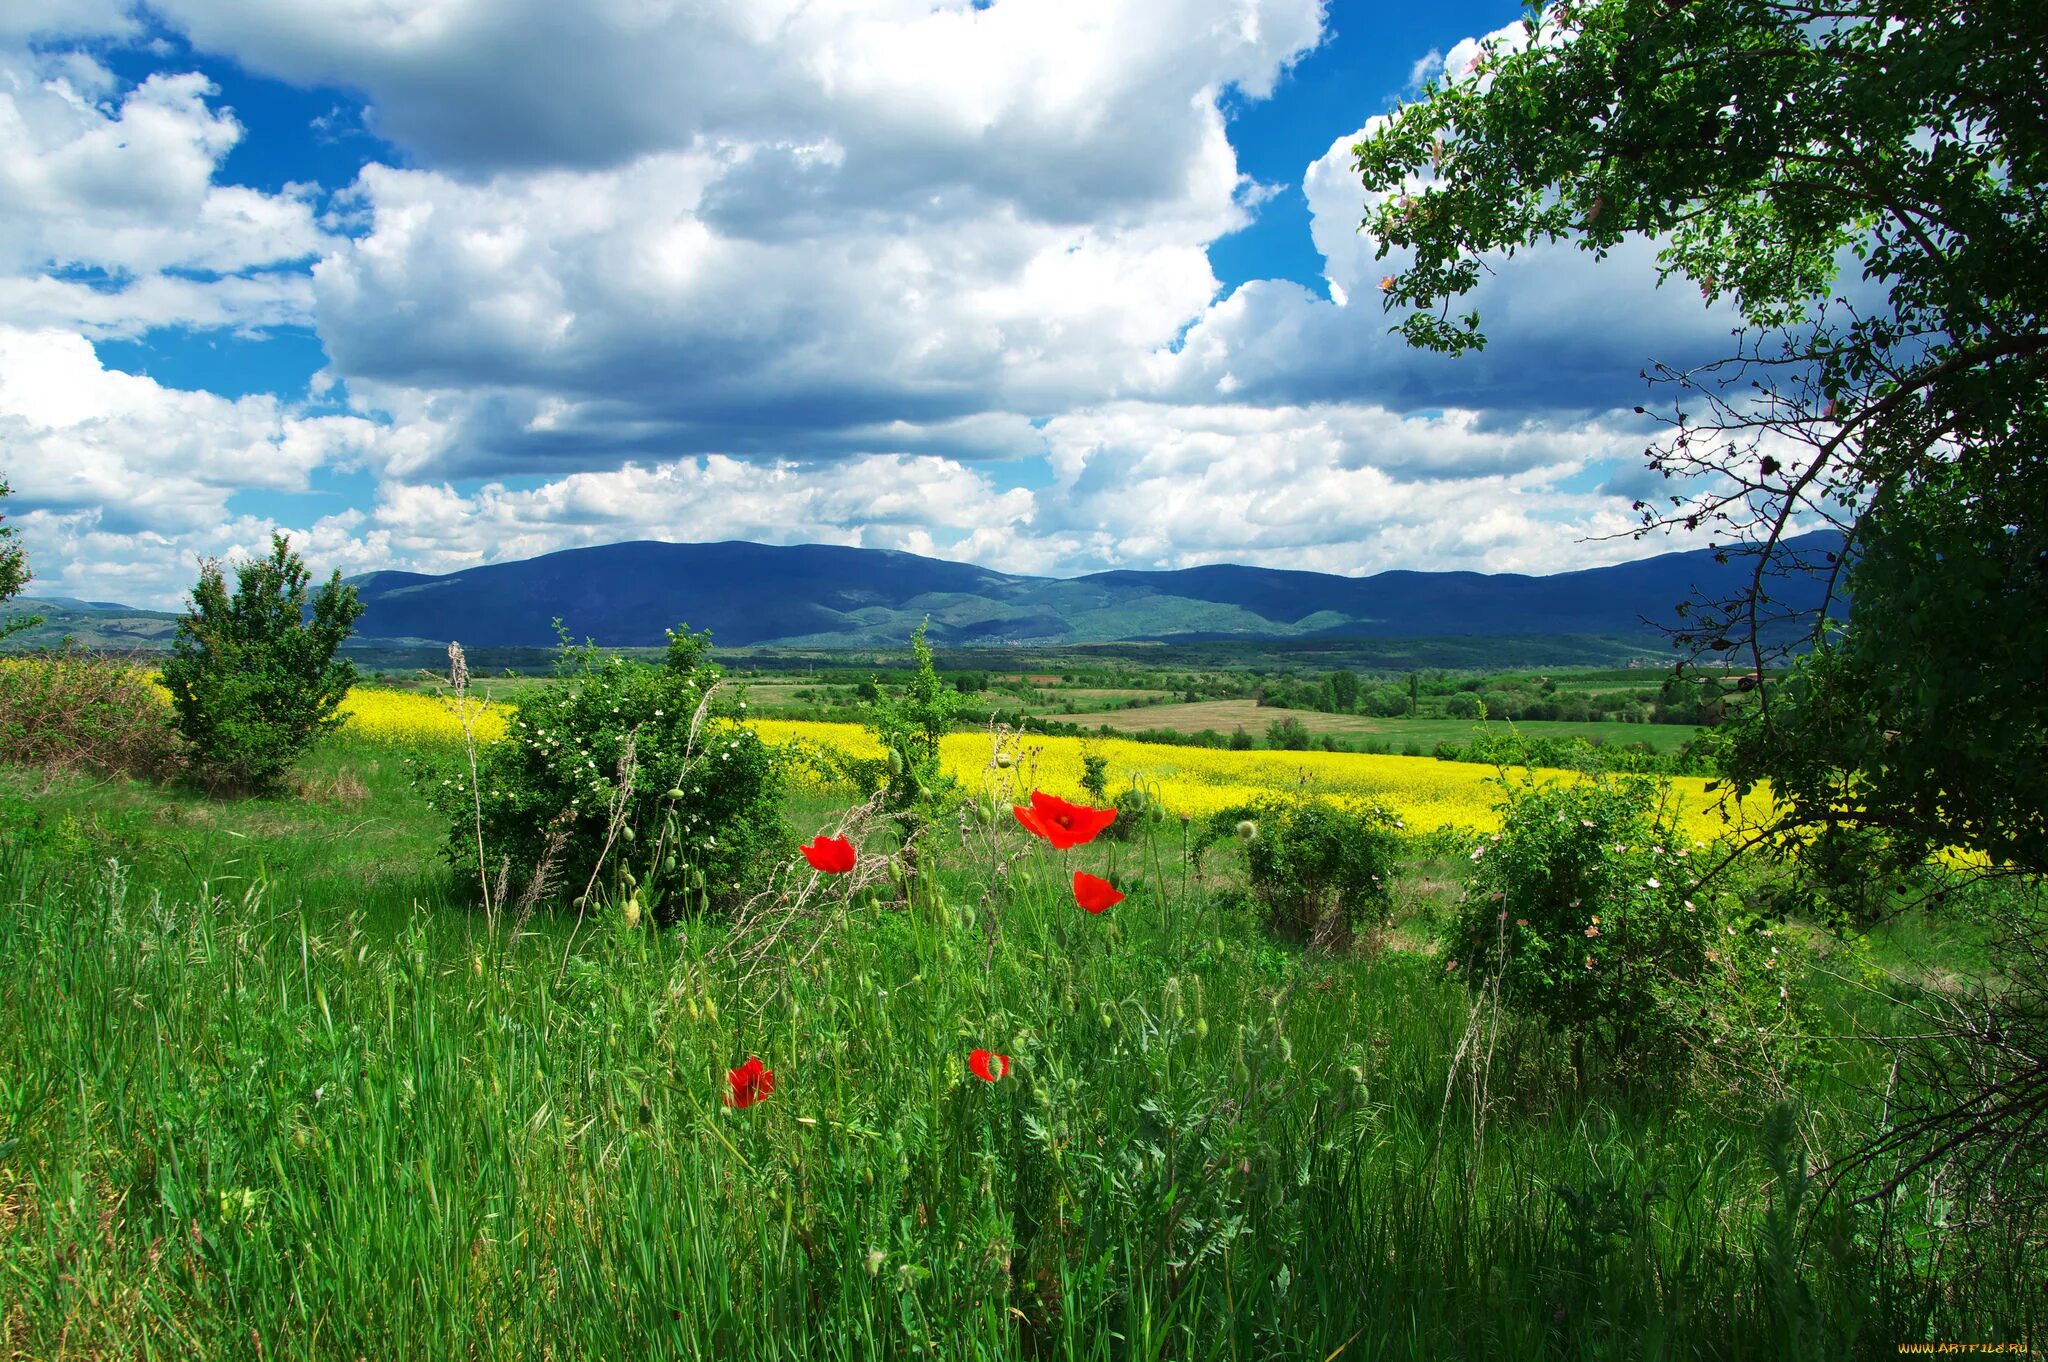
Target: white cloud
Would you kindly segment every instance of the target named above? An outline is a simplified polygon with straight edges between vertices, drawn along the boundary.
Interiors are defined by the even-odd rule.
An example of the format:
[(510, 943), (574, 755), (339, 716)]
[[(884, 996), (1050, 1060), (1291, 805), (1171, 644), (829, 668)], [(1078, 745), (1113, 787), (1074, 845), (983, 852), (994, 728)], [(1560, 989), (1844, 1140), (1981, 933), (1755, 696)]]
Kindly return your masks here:
[(309, 321), (310, 290), (304, 274), (273, 268), (310, 259), (328, 244), (306, 199), (216, 182), (217, 171), (243, 133), (233, 116), (208, 104), (218, 91), (200, 74), (157, 74), (115, 98), (116, 82), (106, 69), (79, 52), (38, 56), (0, 51), (0, 323), (83, 326), (96, 335), (129, 334), (169, 324), (252, 327)]
[[(1580, 540), (1634, 526), (1612, 474), (1642, 447), (1629, 376), (1646, 360), (1725, 340), (1727, 322), (1678, 289), (1657, 291), (1646, 251), (1595, 262), (1570, 248), (1543, 248), (1502, 263), (1477, 296), (1494, 344), (1463, 361), (1415, 353), (1387, 333), (1347, 135), (1304, 173), (1331, 299), (1284, 281), (1253, 281), (1221, 300), (1205, 251), (1268, 192), (1240, 175), (1216, 99), (1228, 84), (1258, 97), (1321, 31), (1320, 0), (1004, 0), (982, 11), (961, 3), (608, 0), (569, 10), (545, 0), (350, 0), (290, 7), (250, 0), (162, 0), (201, 48), (301, 82), (330, 80), (367, 93), (377, 130), (405, 144), (412, 167), (368, 166), (340, 206), (355, 236), (323, 235), (307, 202), (218, 182), (241, 129), (200, 76), (166, 74), (124, 93), (90, 58), (42, 56), (1, 88), (0, 250), (0, 461), (16, 482), (32, 554), (70, 593), (164, 604), (189, 585), (195, 555), (261, 551), (274, 524), (235, 505), (236, 491), (303, 492), (320, 468), (359, 467), (376, 480), (375, 502), (289, 528), (319, 566), (437, 571), (633, 537), (867, 544), (1045, 573), (1235, 561), (1356, 573), (1392, 567), (1554, 571), (1670, 547)], [(313, 317), (355, 415), (171, 389), (100, 367), (86, 339), (165, 325), (262, 327)], [(1051, 485), (1020, 488), (1015, 461), (1044, 458)], [(1454, 80), (1477, 47), (1468, 39), (1443, 58)]]
[(66, 38), (132, 34), (138, 28), (129, 0), (9, 0), (5, 6), (0, 6), (0, 43), (19, 43), (29, 39), (44, 41)]
[(850, 172), (835, 188), (840, 202), (920, 202), (937, 183), (1031, 205), (1034, 216), (1096, 222), (1115, 205), (1178, 197), (1180, 173), (1207, 132), (1187, 115), (1190, 101), (1233, 84), (1255, 98), (1268, 94), (1286, 64), (1321, 39), (1324, 0), (1007, 0), (979, 9), (963, 0), (694, 0), (596, 0), (568, 7), (551, 0), (338, 0), (318, 5), (280, 5), (268, 0), (159, 0), (155, 8), (202, 46), (298, 83), (336, 83), (365, 91), (381, 130), (432, 165), (469, 170), (617, 164), (656, 151), (699, 145), (804, 146), (831, 141)]
[(229, 499), (237, 490), (303, 490), (315, 468), (371, 459), (377, 443), (394, 436), (376, 423), (350, 415), (302, 415), (270, 396), (257, 394), (232, 400), (207, 392), (165, 388), (152, 379), (103, 368), (86, 338), (75, 333), (0, 326), (0, 462), (23, 505), (56, 514), (90, 513), (98, 524), (174, 536), (192, 525), (225, 521)]

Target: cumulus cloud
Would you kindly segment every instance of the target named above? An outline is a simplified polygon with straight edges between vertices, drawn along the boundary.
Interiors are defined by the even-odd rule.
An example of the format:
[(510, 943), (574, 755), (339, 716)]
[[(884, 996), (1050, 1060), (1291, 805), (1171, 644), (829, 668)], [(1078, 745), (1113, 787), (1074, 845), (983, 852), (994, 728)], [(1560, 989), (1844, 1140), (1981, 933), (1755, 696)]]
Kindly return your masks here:
[[(219, 180), (241, 128), (202, 76), (169, 72), (125, 89), (89, 56), (41, 51), (0, 90), (0, 313), (0, 463), (16, 481), (32, 554), (71, 593), (166, 603), (188, 586), (196, 555), (261, 551), (271, 528), (289, 528), (320, 566), (438, 571), (626, 538), (862, 544), (1045, 573), (1235, 561), (1353, 573), (1396, 567), (1546, 570), (1615, 560), (1668, 545), (1586, 540), (1632, 527), (1620, 478), (1643, 442), (1628, 374), (1724, 337), (1727, 322), (1678, 290), (1657, 290), (1649, 253), (1538, 249), (1501, 263), (1477, 296), (1494, 344), (1457, 362), (1407, 350), (1378, 306), (1376, 245), (1354, 231), (1365, 204), (1343, 135), (1303, 175), (1330, 296), (1270, 279), (1221, 293), (1206, 252), (1270, 191), (1240, 175), (1217, 101), (1226, 87), (1260, 98), (1323, 32), (1322, 0), (1057, 0), (1047, 3), (603, 0), (572, 10), (541, 0), (351, 0), (288, 6), (249, 0), (163, 0), (154, 8), (203, 49), (298, 83), (331, 82), (365, 94), (372, 126), (407, 150), (407, 167), (370, 164), (335, 204), (347, 234), (323, 232), (306, 195), (266, 195)], [(255, 327), (312, 319), (333, 363), (323, 380), (350, 410), (175, 390), (100, 367), (88, 340), (166, 325)], [(346, 467), (375, 479), (375, 501), (291, 527), (241, 512), (236, 491), (303, 492), (319, 470)], [(1410, 74), (1465, 79), (1470, 38)]]
[(243, 134), (234, 116), (208, 103), (218, 92), (203, 76), (191, 73), (156, 74), (121, 94), (112, 73), (81, 52), (36, 55), (0, 50), (0, 322), (47, 325), (77, 324), (96, 335), (130, 335), (161, 325), (257, 327), (310, 320), (311, 288), (305, 274), (276, 268), (309, 261), (328, 244), (304, 195), (266, 193), (216, 180), (221, 163)]
[(103, 368), (88, 340), (75, 332), (0, 327), (0, 462), (24, 505), (54, 515), (88, 514), (109, 531), (172, 535), (194, 524), (227, 520), (228, 501), (237, 490), (303, 490), (315, 468), (370, 460), (379, 441), (397, 437), (376, 423), (350, 415), (305, 415), (265, 394), (231, 400), (208, 392), (167, 389), (151, 379)]
[(597, 0), (569, 7), (547, 0), (340, 0), (318, 5), (279, 5), (267, 0), (159, 0), (154, 8), (201, 45), (300, 84), (340, 83), (365, 92), (382, 132), (433, 165), (472, 174), (515, 168), (604, 166), (699, 143), (798, 148), (829, 143), (843, 159), (834, 184), (842, 203), (923, 203), (936, 185), (1026, 204), (1032, 216), (1094, 223), (1123, 205), (1179, 196), (1179, 176), (1208, 133), (1189, 105), (1230, 85), (1255, 98), (1269, 94), (1284, 67), (1321, 39), (1324, 0), (1009, 0), (983, 7), (966, 0), (898, 0), (821, 4), (798, 0)]

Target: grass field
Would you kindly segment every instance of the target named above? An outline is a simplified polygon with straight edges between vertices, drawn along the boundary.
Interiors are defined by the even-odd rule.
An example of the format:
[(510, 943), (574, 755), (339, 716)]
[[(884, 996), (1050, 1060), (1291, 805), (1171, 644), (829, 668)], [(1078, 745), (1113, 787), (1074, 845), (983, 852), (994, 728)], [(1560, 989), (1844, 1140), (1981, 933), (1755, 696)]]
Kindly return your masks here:
[[(314, 751), (289, 797), (219, 802), (178, 788), (0, 768), (0, 1356), (270, 1358), (1892, 1358), (1901, 1341), (2041, 1338), (2037, 1223), (1985, 1217), (1937, 1179), (1913, 1179), (1878, 1210), (1804, 1194), (1794, 1163), (1846, 1150), (1880, 1117), (1888, 1055), (1864, 1037), (1898, 1029), (1913, 1000), (1852, 986), (1851, 955), (1811, 932), (1820, 965), (1798, 979), (1822, 1025), (1810, 1056), (1782, 1075), (1732, 1056), (1679, 1087), (1632, 1087), (1573, 1070), (1568, 1048), (1529, 1023), (1480, 1011), (1433, 945), (1466, 863), (1410, 853), (1379, 945), (1329, 956), (1275, 941), (1243, 899), (1233, 845), (1190, 862), (1180, 830), (1055, 854), (1006, 821), (945, 825), (907, 906), (847, 898), (827, 881), (771, 947), (714, 919), (629, 927), (615, 909), (539, 914), (514, 932), (476, 912), (435, 853), (446, 834), (414, 790), (408, 757), (448, 755), (446, 738), (396, 724), (382, 740), (347, 729)], [(772, 1096), (744, 1110), (725, 1105), (727, 1071), (752, 1055), (776, 1075)], [(1112, 879), (1129, 897), (1098, 918), (1076, 910), (1067, 881), (1079, 867)], [(788, 811), (801, 836), (834, 825), (848, 795), (799, 793)], [(969, 1072), (976, 1047), (1009, 1057), (999, 1082)], [(1050, 746), (1021, 783), (1067, 774)], [(1452, 763), (1388, 766), (1415, 779)]]
[[(1269, 725), (1287, 718), (1297, 719), (1313, 735), (1331, 734), (1381, 740), (1398, 747), (1417, 743), (1426, 753), (1439, 742), (1467, 743), (1484, 729), (1475, 721), (1437, 718), (1382, 718), (1260, 706), (1250, 699), (1155, 705), (1131, 709), (1052, 715), (1062, 721), (1089, 728), (1106, 725), (1123, 733), (1162, 728), (1189, 734), (1211, 729), (1228, 735), (1240, 727), (1262, 741)], [(1527, 721), (1514, 726), (1530, 738), (1579, 736), (1599, 743), (1647, 743), (1658, 752), (1675, 751), (1694, 736), (1694, 728), (1670, 724)]]

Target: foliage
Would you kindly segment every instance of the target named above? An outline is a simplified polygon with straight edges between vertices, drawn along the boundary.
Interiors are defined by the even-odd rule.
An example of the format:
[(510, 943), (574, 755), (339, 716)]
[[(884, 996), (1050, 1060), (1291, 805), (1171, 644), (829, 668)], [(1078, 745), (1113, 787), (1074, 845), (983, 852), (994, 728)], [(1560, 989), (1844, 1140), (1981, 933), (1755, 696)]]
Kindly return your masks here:
[(128, 660), (79, 652), (61, 652), (0, 661), (0, 758), (10, 764), (50, 770), (78, 769), (102, 775), (127, 775), (150, 779), (168, 777), (182, 766), (179, 740), (168, 710), (145, 673)]
[(539, 903), (581, 897), (599, 876), (623, 877), (636, 844), (665, 849), (633, 886), (656, 911), (728, 903), (790, 838), (779, 808), (785, 781), (780, 754), (739, 721), (744, 702), (719, 687), (723, 672), (709, 657), (709, 633), (669, 630), (667, 655), (660, 665), (624, 661), (588, 646), (562, 648), (559, 680), (523, 700), (504, 740), (481, 749), (474, 790), (465, 763), (443, 758), (421, 762), (428, 799), (451, 824), (445, 852), (452, 865), (475, 871), (479, 822), (487, 876)]
[(1782, 684), (1769, 689), (1769, 709), (1731, 734), (1726, 770), (1739, 789), (1770, 781), (1790, 821), (1833, 828), (1848, 826), (1882, 838), (1892, 871), (1904, 870), (1948, 848), (1966, 848), (1994, 863), (2048, 875), (2048, 639), (2048, 478), (1983, 485), (1951, 468), (1880, 498), (1859, 524), (1860, 559), (1852, 575), (1857, 604), (1850, 628), (1831, 632)]
[(261, 793), (279, 789), (292, 765), (319, 734), (340, 724), (336, 710), (357, 677), (352, 663), (335, 655), (364, 609), (353, 588), (343, 584), (337, 570), (315, 594), (307, 568), (283, 535), (276, 535), (269, 558), (234, 563), (236, 585), (231, 596), (221, 564), (213, 559), (204, 564), (162, 672), (195, 777), (214, 790)]
[(1726, 919), (1695, 882), (1694, 846), (1684, 839), (1657, 782), (1617, 776), (1555, 784), (1502, 776), (1501, 830), (1472, 847), (1466, 892), (1446, 944), (1473, 989), (1498, 986), (1507, 1004), (1571, 1040), (1576, 1057), (1590, 1050), (1618, 1075), (1663, 1077), (1684, 1071), (1711, 1046), (1730, 1040), (1744, 1050), (1769, 1045), (1779, 1067), (1799, 1049), (1805, 1033), (1793, 1012), (1792, 990), (1800, 981), (1792, 935), (1739, 913)]
[(910, 678), (898, 689), (876, 691), (864, 724), (883, 750), (880, 764), (855, 762), (847, 768), (861, 786), (882, 792), (883, 806), (895, 820), (907, 848), (930, 820), (933, 811), (950, 797), (956, 784), (941, 762), (942, 745), (963, 696), (957, 689), (943, 681), (935, 670), (932, 650), (926, 641), (926, 625), (921, 623), (911, 640), (915, 666)]
[(1287, 938), (1342, 945), (1353, 935), (1381, 923), (1388, 910), (1395, 864), (1400, 849), (1399, 820), (1382, 808), (1353, 801), (1338, 803), (1301, 797), (1270, 796), (1211, 816), (1203, 839), (1208, 842), (1235, 835), (1243, 842), (1248, 883), (1271, 928)]
[(1108, 759), (1097, 749), (1084, 744), (1081, 757), (1083, 768), (1081, 787), (1094, 803), (1101, 804), (1108, 799)]
[[(31, 579), (24, 548), (17, 542), (17, 530), (5, 523), (6, 516), (0, 513), (0, 605), (17, 596)], [(42, 623), (41, 616), (17, 616), (0, 621), (0, 639)], [(4, 478), (0, 478), (0, 502), (12, 493)]]
[[(1386, 121), (1354, 149), (1372, 202), (1365, 223), (1383, 253), (1411, 253), (1385, 287), (1410, 342), (1453, 353), (1485, 343), (1476, 313), (1450, 314), (1498, 253), (1566, 239), (1602, 255), (1632, 236), (1658, 243), (1662, 268), (1733, 304), (1749, 327), (1726, 360), (1692, 372), (1659, 371), (1679, 392), (1649, 466), (1674, 481), (1669, 506), (1641, 505), (1645, 526), (1704, 526), (1756, 561), (1749, 591), (1695, 604), (1681, 639), (1714, 656), (1742, 650), (1760, 701), (1742, 717), (1731, 764), (1740, 788), (1766, 778), (1778, 785), (1786, 829), (1849, 820), (1890, 830), (1903, 853), (1953, 845), (2039, 871), (2048, 865), (2041, 810), (2048, 807), (2048, 691), (2038, 685), (2045, 643), (2039, 626), (2048, 561), (2048, 269), (2048, 124), (2038, 112), (2048, 11), (2029, 0), (1809, 3), (1792, 0), (1571, 0), (1532, 12), (1520, 37), (1497, 44)], [(1788, 613), (1785, 577), (1816, 575), (1854, 602), (1847, 621)], [(1782, 684), (1764, 675), (1773, 650), (1822, 645)], [(1789, 540), (1814, 524), (1837, 526), (1850, 544)], [(1861, 283), (1832, 298), (1842, 258), (1860, 265)]]
[(1532, 737), (1511, 726), (1488, 728), (1466, 743), (1439, 742), (1432, 753), (1437, 759), (1503, 766), (1529, 766), (1597, 773), (1660, 774), (1697, 774), (1715, 771), (1703, 748), (1691, 744), (1672, 754), (1660, 754), (1645, 744), (1595, 743), (1577, 735)]
[(1269, 747), (1277, 750), (1298, 751), (1305, 750), (1310, 746), (1311, 736), (1304, 722), (1297, 716), (1289, 715), (1268, 725), (1266, 740)]

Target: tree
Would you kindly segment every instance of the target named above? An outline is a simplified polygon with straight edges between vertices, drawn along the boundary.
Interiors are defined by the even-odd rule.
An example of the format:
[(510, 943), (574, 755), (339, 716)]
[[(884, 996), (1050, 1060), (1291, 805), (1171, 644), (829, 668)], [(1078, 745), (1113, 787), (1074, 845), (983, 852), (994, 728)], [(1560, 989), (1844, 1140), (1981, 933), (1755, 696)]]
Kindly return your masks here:
[[(1880, 1144), (1895, 1183), (1923, 1166), (1958, 1158), (2012, 1177), (2048, 1109), (2048, 947), (2038, 887), (2048, 865), (2048, 513), (2048, 112), (2048, 8), (2032, 0), (1558, 0), (1379, 126), (1355, 149), (1381, 254), (1413, 253), (1381, 286), (1409, 342), (1455, 355), (1486, 343), (1477, 311), (1453, 312), (1500, 254), (1565, 241), (1600, 256), (1631, 236), (1657, 242), (1662, 271), (1734, 306), (1744, 323), (1725, 357), (1697, 368), (1646, 371), (1672, 391), (1648, 465), (1672, 484), (1663, 503), (1638, 505), (1642, 530), (1704, 528), (1750, 567), (1745, 591), (1689, 604), (1675, 640), (1697, 657), (1744, 660), (1732, 687), (1748, 696), (1729, 732), (1723, 763), (1738, 790), (1770, 780), (1786, 841), (1802, 825), (1874, 835), (1900, 864), (1955, 847), (2034, 884), (2007, 921), (2002, 992), (1983, 1001), (1987, 1022), (1954, 1027), (1926, 1068), (1969, 1078), (1932, 1094)], [(1793, 581), (1819, 582), (1818, 607), (1800, 609)]]
[[(5, 524), (5, 515), (0, 513), (0, 605), (17, 596), (32, 578), (23, 548), (18, 542), (15, 528)], [(0, 622), (0, 639), (43, 623), (41, 616), (16, 616)], [(11, 489), (4, 478), (0, 478), (0, 502), (11, 494)]]
[(340, 723), (336, 710), (357, 677), (353, 664), (334, 656), (365, 608), (337, 572), (314, 594), (309, 572), (284, 535), (274, 535), (269, 557), (232, 564), (237, 581), (231, 597), (221, 563), (206, 560), (162, 671), (180, 730), (189, 745), (193, 773), (203, 784), (220, 791), (263, 793), (279, 789), (292, 765), (318, 734)]
[(1355, 672), (1340, 670), (1327, 675), (1326, 682), (1334, 712), (1350, 714), (1357, 706), (1362, 689), (1362, 682)]
[[(1500, 253), (1566, 240), (1600, 256), (1631, 235), (1659, 242), (1664, 278), (1690, 278), (1708, 299), (1730, 299), (1748, 326), (1726, 357), (1697, 370), (1653, 369), (1676, 392), (1649, 464), (1673, 483), (1665, 504), (1638, 504), (1644, 529), (1709, 527), (1723, 553), (1751, 559), (1750, 588), (1732, 599), (1691, 602), (1677, 641), (1717, 660), (1741, 655), (1754, 697), (1728, 755), (1737, 786), (1772, 780), (1790, 827), (1818, 821), (1882, 828), (1905, 861), (1957, 844), (2038, 873), (2048, 865), (2048, 691), (2040, 686), (2048, 565), (2048, 121), (2040, 101), (2048, 10), (2033, 0), (1844, 0), (1562, 0), (1394, 115), (1355, 148), (1381, 253), (1413, 252), (1382, 289), (1410, 343), (1455, 354), (1485, 344), (1477, 312), (1451, 313)], [(1796, 610), (1788, 579), (1819, 575), (1819, 609)], [(1836, 262), (1855, 260), (1862, 278), (1836, 297)], [(1769, 667), (1803, 653), (1789, 680), (1772, 683)], [(1797, 538), (1814, 526), (1833, 526), (1841, 542)]]

